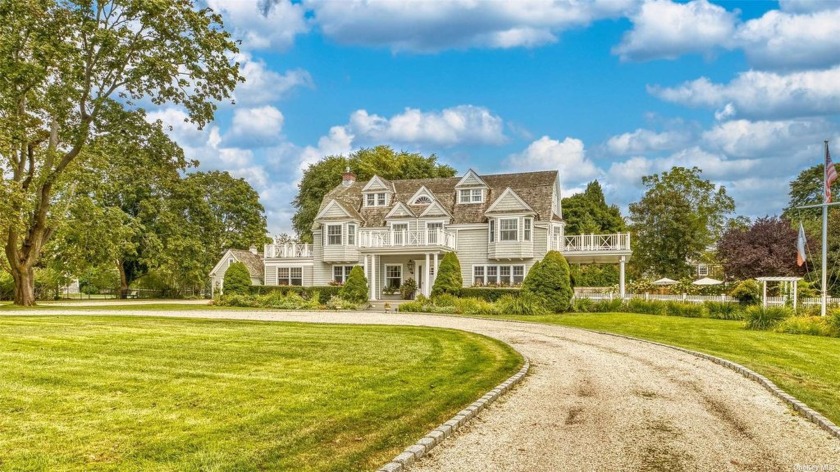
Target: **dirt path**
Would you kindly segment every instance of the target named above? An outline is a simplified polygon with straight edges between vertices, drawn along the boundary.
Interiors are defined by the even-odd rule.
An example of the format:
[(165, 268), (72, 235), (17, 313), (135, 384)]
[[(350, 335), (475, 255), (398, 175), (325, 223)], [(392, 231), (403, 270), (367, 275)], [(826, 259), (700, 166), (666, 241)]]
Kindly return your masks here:
[[(123, 314), (313, 322), (416, 325), (454, 328), (484, 334), (509, 343), (531, 360), (532, 371), (523, 383), (412, 467), (410, 471), (544, 471), (615, 470), (664, 471), (784, 471), (815, 470), (840, 472), (840, 442), (796, 414), (758, 384), (716, 364), (665, 347), (556, 326), (424, 315), (387, 315), (379, 313), (261, 313), (208, 311), (162, 312), (119, 312)], [(71, 313), (101, 315), (102, 311), (75, 310)]]

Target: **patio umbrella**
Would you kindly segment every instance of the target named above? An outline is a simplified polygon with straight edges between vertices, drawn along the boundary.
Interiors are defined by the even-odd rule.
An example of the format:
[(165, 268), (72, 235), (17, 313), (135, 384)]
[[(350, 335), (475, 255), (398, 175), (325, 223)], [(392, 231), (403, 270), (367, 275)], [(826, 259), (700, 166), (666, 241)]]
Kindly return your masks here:
[(722, 281), (706, 277), (705, 278), (699, 279), (691, 283), (694, 285), (703, 286), (718, 285), (723, 283)]
[(668, 285), (672, 285), (677, 283), (677, 281), (669, 278), (661, 278), (651, 283), (654, 285), (662, 285), (660, 286)]

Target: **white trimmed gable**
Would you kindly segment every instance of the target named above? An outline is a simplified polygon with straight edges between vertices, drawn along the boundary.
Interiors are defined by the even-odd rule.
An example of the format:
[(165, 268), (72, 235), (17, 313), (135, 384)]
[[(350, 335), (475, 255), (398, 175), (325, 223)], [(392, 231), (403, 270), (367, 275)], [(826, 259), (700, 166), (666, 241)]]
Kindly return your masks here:
[(391, 190), (389, 185), (380, 177), (375, 175), (375, 176), (371, 178), (369, 182), (363, 187), (362, 192), (387, 191)]
[(444, 216), (452, 219), (452, 215), (442, 206), (436, 201), (433, 201), (423, 212), (420, 217)]
[(385, 217), (385, 219), (396, 218), (402, 218), (407, 217), (412, 218), (416, 216), (406, 205), (399, 201), (393, 208)]
[[(412, 197), (408, 199), (408, 203), (412, 205), (425, 205), (437, 201), (433, 194), (425, 186), (421, 186), (421, 187)], [(416, 201), (422, 197), (426, 197), (429, 199), (429, 203)]]
[(223, 255), (220, 260), (210, 273), (210, 276), (213, 277), (220, 273), (224, 273), (229, 265), (231, 260), (238, 262), (238, 260), (229, 248)]
[(536, 213), (529, 205), (510, 188), (508, 187), (490, 206), (485, 213), (487, 214), (497, 212), (512, 213), (510, 212)]
[(335, 200), (331, 200), (327, 205), (315, 218), (315, 220), (324, 219), (333, 219), (352, 218), (350, 214)]
[(478, 175), (473, 169), (469, 169), (462, 179), (456, 184), (455, 188), (470, 187), (482, 187), (487, 188), (488, 186)]

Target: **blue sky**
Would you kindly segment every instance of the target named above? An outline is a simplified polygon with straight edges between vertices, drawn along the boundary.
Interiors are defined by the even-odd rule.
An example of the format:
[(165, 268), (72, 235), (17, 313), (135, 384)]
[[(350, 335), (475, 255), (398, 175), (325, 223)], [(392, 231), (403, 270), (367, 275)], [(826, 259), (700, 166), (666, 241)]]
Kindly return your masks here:
[(602, 182), (609, 202), (625, 207), (642, 196), (641, 177), (677, 166), (700, 166), (706, 178), (726, 187), (736, 201), (738, 215), (759, 216), (778, 213), (787, 201), (788, 182), (803, 169), (821, 162), (823, 139), (840, 142), (840, 1), (801, 0), (736, 2), (647, 0), (389, 1), (202, 0), (224, 16), (225, 26), (242, 42), (239, 60), (246, 82), (235, 91), (236, 105), (221, 104), (216, 121), (201, 131), (183, 123), (184, 112), (175, 106), (152, 110), (150, 116), (173, 126), (172, 135), (204, 169), (223, 169), (248, 180), (260, 193), (272, 234), (291, 230), (292, 201), (303, 168), (321, 158), (379, 144), (435, 155), (462, 173), (470, 168), (486, 173), (558, 168), (566, 196), (580, 190), (592, 179)]

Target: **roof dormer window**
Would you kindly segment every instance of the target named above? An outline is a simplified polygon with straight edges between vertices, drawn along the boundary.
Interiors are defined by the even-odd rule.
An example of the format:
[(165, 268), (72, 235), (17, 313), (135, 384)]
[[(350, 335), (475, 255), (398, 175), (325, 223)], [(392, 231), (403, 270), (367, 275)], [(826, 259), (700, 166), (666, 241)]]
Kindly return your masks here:
[(415, 205), (428, 205), (432, 203), (432, 201), (428, 196), (424, 195), (415, 199), (413, 203)]
[(458, 202), (462, 204), (469, 204), (484, 203), (484, 189), (480, 188), (474, 188), (472, 189), (460, 189), (458, 195)]
[(377, 193), (367, 193), (365, 199), (365, 206), (368, 207), (387, 206), (387, 192), (379, 192)]

